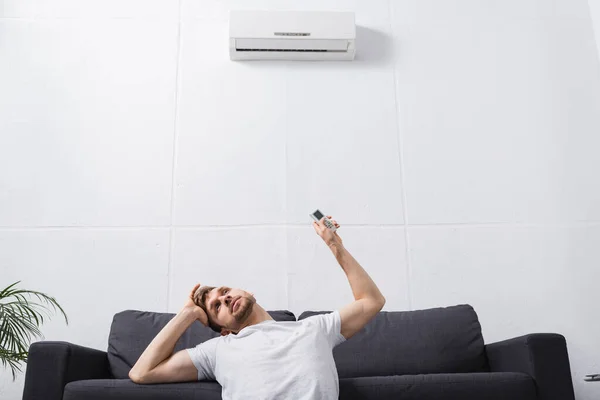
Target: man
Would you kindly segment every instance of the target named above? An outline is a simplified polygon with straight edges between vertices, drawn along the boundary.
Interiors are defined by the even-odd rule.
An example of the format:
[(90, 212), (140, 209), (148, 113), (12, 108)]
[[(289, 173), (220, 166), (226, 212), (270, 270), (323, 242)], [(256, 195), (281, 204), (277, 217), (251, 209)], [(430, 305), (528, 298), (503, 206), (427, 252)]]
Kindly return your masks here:
[[(337, 399), (339, 395), (338, 376), (332, 353), (333, 348), (351, 337), (365, 326), (385, 305), (385, 298), (366, 272), (344, 247), (338, 234), (324, 225), (324, 218), (313, 224), (314, 229), (329, 247), (346, 274), (353, 292), (355, 301), (332, 313), (314, 316), (301, 321), (277, 322), (258, 304), (252, 294), (240, 289), (202, 287), (198, 284), (194, 287), (182, 309), (157, 335), (130, 371), (129, 376), (136, 383), (144, 384), (206, 380), (216, 380), (222, 385), (222, 399)], [(220, 337), (211, 339), (193, 348), (173, 353), (174, 346), (182, 334), (196, 320), (220, 333)], [(332, 220), (334, 226), (339, 227), (336, 221)]]

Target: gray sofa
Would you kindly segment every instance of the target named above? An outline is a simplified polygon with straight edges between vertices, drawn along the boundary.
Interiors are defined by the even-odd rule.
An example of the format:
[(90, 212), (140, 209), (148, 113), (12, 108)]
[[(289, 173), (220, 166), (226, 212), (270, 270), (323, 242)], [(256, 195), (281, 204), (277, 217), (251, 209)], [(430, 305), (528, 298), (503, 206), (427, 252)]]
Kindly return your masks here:
[[(479, 399), (496, 400), (575, 400), (565, 339), (560, 334), (546, 333), (533, 334), (485, 345), (476, 313), (469, 304), (450, 307), (403, 312), (381, 312), (360, 332), (333, 350), (340, 381), (340, 399), (457, 400)], [(221, 386), (215, 381), (149, 385), (137, 385), (128, 379), (129, 370), (150, 342), (174, 315), (130, 310), (115, 314), (111, 328), (107, 352), (87, 348), (70, 343), (44, 341), (31, 344), (23, 400), (49, 400), (142, 399), (147, 400), (178, 399), (221, 400)], [(218, 334), (196, 322), (179, 340), (175, 350), (192, 347)], [(295, 315), (288, 311), (269, 311), (270, 316), (279, 321), (295, 321)], [(299, 320), (325, 312), (303, 312)]]

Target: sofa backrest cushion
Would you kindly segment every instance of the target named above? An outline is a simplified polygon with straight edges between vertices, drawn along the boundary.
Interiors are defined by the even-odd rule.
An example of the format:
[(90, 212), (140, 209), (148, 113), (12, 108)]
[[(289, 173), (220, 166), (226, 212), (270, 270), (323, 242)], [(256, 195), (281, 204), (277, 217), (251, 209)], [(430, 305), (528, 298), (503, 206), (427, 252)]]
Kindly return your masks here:
[[(143, 352), (160, 331), (176, 314), (170, 313), (164, 313), (127, 310), (116, 314), (113, 319), (109, 336), (108, 351), (108, 359), (113, 376), (118, 379), (127, 379), (130, 370)], [(199, 344), (220, 335), (197, 321), (187, 330), (177, 342), (175, 347), (174, 352), (184, 349), (194, 347)], [(267, 311), (275, 321), (295, 321), (296, 319), (292, 312), (285, 310), (281, 311)]]
[[(401, 312), (381, 312), (362, 329), (347, 341), (334, 348), (333, 353), (340, 378), (415, 374), (484, 372), (488, 370), (481, 328), (477, 315), (471, 305), (460, 305), (451, 307)], [(299, 320), (331, 311), (306, 311), (299, 316)]]

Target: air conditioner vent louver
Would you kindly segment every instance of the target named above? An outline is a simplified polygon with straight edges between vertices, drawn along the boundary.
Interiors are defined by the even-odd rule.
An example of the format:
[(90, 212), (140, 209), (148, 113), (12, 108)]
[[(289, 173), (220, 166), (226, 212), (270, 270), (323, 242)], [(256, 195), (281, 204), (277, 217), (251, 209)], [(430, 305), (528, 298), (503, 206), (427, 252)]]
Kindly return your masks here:
[(332, 50), (310, 49), (237, 49), (238, 52), (346, 52), (343, 50)]

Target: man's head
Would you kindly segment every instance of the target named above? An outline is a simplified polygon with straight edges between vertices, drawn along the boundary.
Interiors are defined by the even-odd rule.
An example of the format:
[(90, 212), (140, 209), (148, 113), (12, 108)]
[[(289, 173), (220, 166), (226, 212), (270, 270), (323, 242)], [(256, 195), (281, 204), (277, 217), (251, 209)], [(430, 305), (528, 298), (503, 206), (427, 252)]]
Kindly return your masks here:
[(248, 322), (253, 312), (256, 301), (253, 294), (240, 289), (236, 289), (225, 286), (218, 287), (202, 286), (196, 290), (194, 297), (194, 303), (203, 309), (208, 317), (209, 327), (222, 335), (233, 333), (237, 334), (242, 328), (248, 325)]

